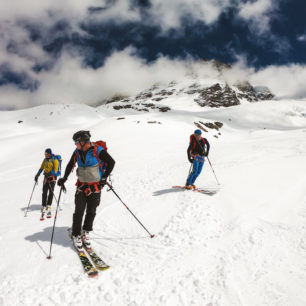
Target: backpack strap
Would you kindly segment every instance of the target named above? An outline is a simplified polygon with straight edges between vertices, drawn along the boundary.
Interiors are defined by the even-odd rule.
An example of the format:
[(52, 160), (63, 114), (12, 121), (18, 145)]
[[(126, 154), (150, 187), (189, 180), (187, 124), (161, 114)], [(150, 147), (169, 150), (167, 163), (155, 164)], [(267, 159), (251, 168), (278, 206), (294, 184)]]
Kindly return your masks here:
[[(102, 169), (103, 167), (102, 163), (98, 155), (98, 148), (99, 146), (95, 144), (92, 145), (94, 145), (93, 152), (93, 156), (97, 158), (100, 168)], [(74, 161), (72, 170), (72, 172), (75, 167), (77, 160), (79, 154), (77, 148), (74, 153)]]
[(196, 140), (194, 135), (193, 133), (190, 137), (190, 143), (192, 144), (192, 148), (191, 152), (193, 152), (195, 150), (196, 146)]
[(102, 163), (98, 155), (98, 147), (95, 143), (94, 145), (93, 153), (94, 157), (98, 158), (97, 159), (100, 167), (102, 170), (103, 166)]
[(74, 152), (73, 166), (71, 171), (73, 172), (74, 169), (77, 161), (78, 155), (79, 154), (77, 148)]

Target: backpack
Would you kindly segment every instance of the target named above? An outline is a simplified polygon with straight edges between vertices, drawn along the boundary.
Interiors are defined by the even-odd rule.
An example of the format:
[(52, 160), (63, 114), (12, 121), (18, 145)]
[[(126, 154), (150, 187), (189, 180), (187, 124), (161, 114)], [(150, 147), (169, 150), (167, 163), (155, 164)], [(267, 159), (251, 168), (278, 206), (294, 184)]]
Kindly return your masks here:
[[(53, 168), (52, 173), (52, 175), (53, 173), (56, 177), (61, 176), (61, 168), (62, 160), (61, 155), (57, 155), (53, 154), (52, 157), (53, 162), (55, 159), (58, 160), (59, 166), (58, 165), (58, 170), (56, 173)], [(54, 162), (53, 163), (54, 165)]]
[(99, 165), (102, 170), (102, 172), (104, 172), (106, 168), (106, 164), (105, 162), (101, 162), (100, 158), (99, 157), (97, 152), (98, 148), (99, 147), (103, 147), (103, 148), (106, 152), (107, 150), (106, 142), (102, 141), (103, 140), (99, 140), (95, 142), (92, 142), (93, 145), (94, 143), (94, 147), (93, 154), (97, 159), (99, 163)]
[[(195, 150), (197, 142), (195, 137), (194, 134), (191, 134), (190, 137), (190, 145), (192, 142), (192, 152)], [(202, 150), (203, 149), (204, 151), (205, 143), (205, 138), (202, 138), (203, 142), (203, 148), (201, 144), (201, 143), (198, 142)]]
[[(99, 164), (100, 169), (101, 167), (102, 172), (104, 172), (106, 168), (106, 163), (101, 161), (98, 155), (97, 150), (98, 152), (98, 147), (103, 147), (103, 148), (106, 152), (107, 150), (106, 142), (102, 141), (103, 140), (99, 140), (91, 143), (94, 145), (93, 154), (97, 159)], [(78, 156), (78, 152), (74, 157), (74, 163), (72, 171), (74, 169)]]

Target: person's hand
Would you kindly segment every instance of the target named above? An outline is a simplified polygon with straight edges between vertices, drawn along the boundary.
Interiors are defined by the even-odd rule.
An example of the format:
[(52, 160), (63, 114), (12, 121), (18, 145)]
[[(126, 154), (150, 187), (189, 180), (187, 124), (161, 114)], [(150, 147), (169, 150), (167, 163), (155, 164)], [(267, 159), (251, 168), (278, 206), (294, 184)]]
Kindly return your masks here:
[(191, 163), (195, 162), (193, 161), (195, 160), (190, 158), (189, 161)]
[(101, 189), (105, 186), (107, 182), (107, 178), (102, 178), (100, 182), (101, 188)]
[(59, 187), (60, 186), (63, 186), (67, 179), (64, 177), (62, 178), (60, 178), (57, 183)]
[(37, 182), (39, 177), (39, 174), (36, 174), (35, 179), (34, 177), (35, 182)]
[(208, 155), (208, 153), (206, 152), (202, 155), (205, 157), (209, 156)]

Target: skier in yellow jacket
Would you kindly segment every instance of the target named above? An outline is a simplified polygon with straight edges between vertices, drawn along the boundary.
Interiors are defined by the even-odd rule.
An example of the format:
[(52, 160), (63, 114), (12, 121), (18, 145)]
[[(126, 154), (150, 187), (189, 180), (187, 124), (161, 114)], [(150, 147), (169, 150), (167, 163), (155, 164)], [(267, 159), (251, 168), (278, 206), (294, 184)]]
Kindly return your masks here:
[(47, 217), (51, 217), (51, 208), (53, 197), (53, 193), (56, 182), (57, 177), (59, 170), (59, 163), (58, 159), (54, 158), (54, 155), (52, 154), (52, 150), (49, 148), (45, 150), (45, 158), (42, 163), (40, 168), (35, 177), (35, 181), (37, 182), (40, 174), (44, 171), (43, 191), (42, 194), (42, 207), (41, 212), (44, 213), (47, 209)]

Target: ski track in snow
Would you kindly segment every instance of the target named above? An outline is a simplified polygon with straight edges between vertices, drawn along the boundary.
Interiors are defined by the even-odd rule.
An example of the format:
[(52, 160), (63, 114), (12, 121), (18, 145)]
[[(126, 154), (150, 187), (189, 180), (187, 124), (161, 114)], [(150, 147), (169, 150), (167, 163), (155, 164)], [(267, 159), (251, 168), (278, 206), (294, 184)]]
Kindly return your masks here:
[[(75, 117), (89, 118), (94, 113), (95, 119), (91, 127), (84, 118), (83, 125), (73, 126), (77, 118), (63, 114), (65, 108), (61, 107), (58, 113), (71, 121), (71, 127), (62, 124), (52, 132), (45, 131), (43, 123), (37, 123), (33, 134), (34, 124), (24, 127), (21, 139), (17, 131), (12, 130), (5, 138), (9, 147), (8, 152), (2, 152), (0, 182), (4, 188), (1, 197), (3, 215), (0, 227), (0, 244), (2, 251), (2, 259), (0, 263), (0, 305), (131, 305), (204, 305), (208, 306), (227, 305), (290, 305), (301, 306), (306, 304), (305, 284), (306, 280), (306, 205), (305, 184), (306, 162), (305, 127), (265, 130), (248, 127), (241, 128), (225, 126), (219, 139), (213, 139), (213, 131), (207, 134), (212, 146), (210, 157), (222, 186), (218, 186), (207, 162), (196, 184), (208, 192), (204, 194), (171, 188), (171, 186), (184, 184), (190, 164), (186, 160), (186, 149), (190, 133), (194, 130), (195, 117), (205, 121), (205, 113), (187, 114), (178, 120), (174, 115), (144, 114), (126, 116), (126, 120), (117, 121), (111, 115), (103, 116), (85, 107), (80, 110), (74, 105)], [(33, 178), (42, 160), (44, 147), (55, 147), (53, 151), (64, 156), (64, 169), (73, 149), (71, 138), (73, 131), (86, 127), (90, 129), (95, 137), (107, 140), (109, 151), (116, 161), (113, 180), (115, 190), (140, 220), (156, 237), (151, 239), (111, 191), (103, 191), (92, 234), (94, 249), (112, 268), (100, 273), (98, 278), (90, 279), (85, 275), (66, 231), (70, 227), (74, 206), (74, 173), (70, 177), (67, 184), (68, 193), (63, 195), (57, 221), (51, 260), (47, 260), (53, 219), (40, 222), (41, 180), (36, 188), (28, 216), (23, 218), (34, 183)], [(234, 117), (236, 110), (209, 111), (208, 117)], [(43, 116), (44, 107), (34, 110), (38, 114), (22, 111), (27, 117), (40, 116), (54, 122), (49, 118)], [(12, 111), (12, 117), (0, 125), (13, 126), (18, 116)], [(161, 125), (147, 124), (148, 117), (161, 121)], [(27, 158), (20, 159), (20, 149)], [(137, 150), (140, 143), (142, 151)]]

